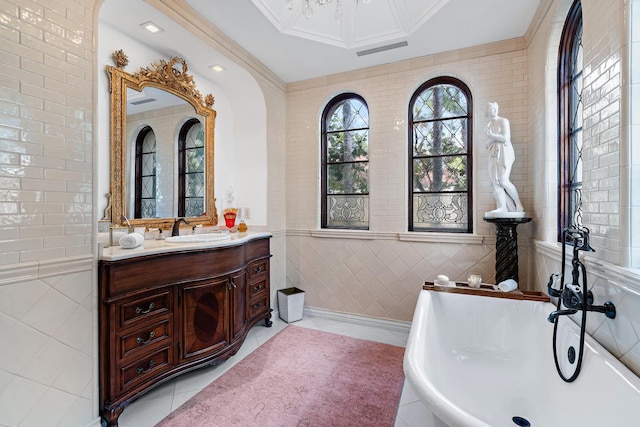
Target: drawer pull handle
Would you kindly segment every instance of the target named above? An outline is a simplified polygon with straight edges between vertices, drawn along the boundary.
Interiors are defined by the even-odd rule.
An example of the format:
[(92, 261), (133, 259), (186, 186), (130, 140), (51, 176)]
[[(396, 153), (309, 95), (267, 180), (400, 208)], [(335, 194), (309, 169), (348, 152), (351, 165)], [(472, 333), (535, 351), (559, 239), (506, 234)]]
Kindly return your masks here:
[(228, 284), (228, 289), (231, 290), (233, 288), (237, 288), (237, 287), (234, 280), (232, 278)]
[(147, 314), (153, 310), (155, 306), (153, 302), (149, 304), (147, 309), (145, 310), (143, 310), (141, 306), (136, 307), (135, 312), (137, 314)]
[(140, 345), (149, 343), (155, 336), (155, 332), (153, 331), (151, 331), (147, 340), (143, 339), (142, 337), (138, 337), (136, 340), (136, 343)]
[(259, 308), (263, 307), (263, 303), (261, 301), (260, 303), (254, 304), (252, 307), (253, 310), (259, 309)]
[(155, 363), (153, 359), (151, 359), (148, 364), (147, 368), (139, 367), (136, 370), (136, 375), (148, 373), (153, 367), (154, 367)]
[(262, 289), (262, 286), (261, 285), (257, 285), (253, 287), (253, 291), (256, 293)]
[(261, 266), (257, 266), (259, 267), (254, 267), (253, 270), (253, 274), (258, 274), (263, 271)]

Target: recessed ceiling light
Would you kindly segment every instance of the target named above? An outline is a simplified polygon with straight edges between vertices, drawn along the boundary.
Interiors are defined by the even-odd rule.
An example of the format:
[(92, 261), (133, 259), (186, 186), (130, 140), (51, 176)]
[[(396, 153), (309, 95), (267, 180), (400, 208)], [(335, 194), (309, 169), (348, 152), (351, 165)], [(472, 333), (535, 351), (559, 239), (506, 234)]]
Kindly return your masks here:
[(148, 21), (140, 25), (144, 28), (144, 29), (152, 33), (158, 33), (164, 31), (163, 29), (156, 24), (151, 21)]
[(216, 64), (217, 65), (211, 65), (209, 68), (217, 72), (221, 72), (225, 70), (225, 68), (220, 65)]

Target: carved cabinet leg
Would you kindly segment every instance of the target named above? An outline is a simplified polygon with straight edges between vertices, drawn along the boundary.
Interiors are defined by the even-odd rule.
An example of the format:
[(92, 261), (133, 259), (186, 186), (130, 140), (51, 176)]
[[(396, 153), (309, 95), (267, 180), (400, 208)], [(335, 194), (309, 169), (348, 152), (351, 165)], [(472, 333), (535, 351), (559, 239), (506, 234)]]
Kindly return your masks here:
[(102, 412), (102, 427), (118, 427), (118, 419), (122, 412), (123, 412), (124, 406), (119, 406), (112, 408), (104, 408)]
[(266, 328), (267, 327), (271, 327), (273, 323), (271, 319), (272, 315), (271, 311), (265, 319), (264, 319)]

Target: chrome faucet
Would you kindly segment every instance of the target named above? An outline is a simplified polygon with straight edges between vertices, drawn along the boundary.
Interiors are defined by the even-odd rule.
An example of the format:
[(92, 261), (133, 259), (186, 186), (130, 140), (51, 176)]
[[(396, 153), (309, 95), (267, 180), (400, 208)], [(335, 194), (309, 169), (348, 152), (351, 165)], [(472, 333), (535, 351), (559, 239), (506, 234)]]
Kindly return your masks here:
[(171, 236), (179, 236), (180, 223), (183, 222), (188, 225), (191, 223), (186, 219), (184, 218), (176, 218), (173, 225), (172, 232)]

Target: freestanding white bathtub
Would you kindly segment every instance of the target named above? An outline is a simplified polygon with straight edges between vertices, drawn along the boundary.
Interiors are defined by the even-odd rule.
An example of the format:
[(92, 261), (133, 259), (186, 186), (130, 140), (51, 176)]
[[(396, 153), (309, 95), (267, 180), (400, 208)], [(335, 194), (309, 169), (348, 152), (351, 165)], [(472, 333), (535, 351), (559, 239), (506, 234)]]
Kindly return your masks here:
[[(640, 379), (587, 334), (581, 373), (573, 383), (566, 383), (560, 378), (555, 368), (552, 345), (553, 325), (547, 321), (548, 314), (556, 308), (552, 304), (533, 301), (523, 301), (422, 290), (419, 297), (405, 353), (404, 368), (407, 380), (427, 406), (443, 423), (452, 427), (512, 427), (518, 425), (536, 427), (623, 427), (640, 426)], [(558, 334), (559, 352), (563, 372), (572, 373), (573, 369), (566, 356), (569, 346), (579, 347), (579, 328), (565, 316), (560, 319)], [(605, 316), (589, 312), (588, 316)]]

